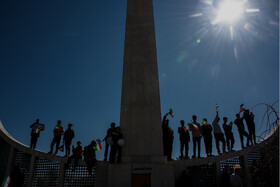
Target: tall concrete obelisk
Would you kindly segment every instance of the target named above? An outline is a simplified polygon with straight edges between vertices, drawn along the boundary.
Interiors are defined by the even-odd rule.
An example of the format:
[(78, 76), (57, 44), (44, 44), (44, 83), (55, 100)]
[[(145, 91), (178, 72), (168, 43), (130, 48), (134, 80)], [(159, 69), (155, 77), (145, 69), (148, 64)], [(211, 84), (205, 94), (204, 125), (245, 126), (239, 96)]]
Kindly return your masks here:
[(125, 43), (123, 71), (121, 109), (120, 125), (126, 142), (122, 149), (121, 163), (117, 164), (99, 163), (96, 170), (95, 186), (100, 187), (138, 187), (142, 186), (151, 187), (174, 187), (174, 171), (173, 164), (166, 161), (166, 157), (163, 154), (162, 132), (161, 121), (160, 102), (158, 73), (156, 53), (156, 46), (152, 0), (127, 0), (127, 15), (126, 20)]
[(123, 161), (129, 161), (130, 159), (137, 159), (139, 156), (143, 158), (146, 156), (153, 157), (163, 156), (161, 117), (160, 103), (159, 86), (157, 61), (156, 46), (152, 0), (127, 0), (127, 9), (124, 56), (122, 88), (121, 109), (121, 113), (120, 124), (127, 143), (123, 148)]

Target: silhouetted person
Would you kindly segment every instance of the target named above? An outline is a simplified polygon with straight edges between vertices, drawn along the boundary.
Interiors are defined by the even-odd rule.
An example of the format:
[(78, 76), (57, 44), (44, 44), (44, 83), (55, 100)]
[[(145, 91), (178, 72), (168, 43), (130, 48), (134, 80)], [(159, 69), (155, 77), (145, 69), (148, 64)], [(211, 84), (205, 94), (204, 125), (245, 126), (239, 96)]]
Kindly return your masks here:
[(112, 137), (113, 145), (111, 145), (110, 158), (110, 162), (113, 163), (115, 162), (116, 155), (117, 157), (117, 162), (120, 163), (121, 161), (121, 149), (122, 149), (118, 142), (121, 139), (123, 139), (123, 134), (121, 133), (121, 129), (120, 127), (116, 127), (112, 134)]
[(212, 124), (214, 129), (214, 134), (216, 145), (216, 147), (219, 155), (221, 153), (219, 145), (220, 140), (221, 141), (223, 145), (223, 153), (225, 153), (225, 140), (224, 135), (221, 129), (219, 124), (217, 123), (221, 120), (220, 119), (218, 115), (218, 111), (216, 111), (216, 116)]
[(25, 177), (24, 173), (22, 173), (20, 169), (21, 167), (21, 163), (18, 163), (17, 165), (13, 167), (12, 172), (11, 171), (9, 178), (10, 176), (10, 182), (11, 180), (9, 187), (22, 187), (24, 183), (24, 179)]
[(167, 160), (172, 160), (171, 156), (172, 154), (172, 149), (174, 136), (173, 131), (169, 125), (169, 120), (167, 119), (166, 118), (169, 113), (167, 113), (163, 118), (162, 124), (163, 134), (163, 143), (164, 155), (168, 156), (167, 157)]
[(255, 128), (254, 115), (252, 112), (250, 114), (249, 110), (246, 109), (244, 112), (243, 117), (243, 119), (245, 119), (247, 126), (249, 134), (249, 139), (251, 142), (251, 144), (256, 144)]
[(60, 143), (61, 137), (64, 133), (64, 128), (61, 124), (61, 120), (59, 120), (58, 119), (57, 124), (53, 131), (54, 135), (53, 139), (51, 143), (50, 149), (51, 147), (51, 149), (49, 153), (53, 153), (53, 147), (56, 143), (56, 147), (55, 154), (57, 154), (59, 145)]
[(184, 158), (183, 151), (185, 147), (185, 158), (188, 159), (188, 153), (190, 137), (188, 129), (185, 127), (184, 126), (185, 123), (184, 120), (181, 120), (180, 122), (181, 126), (178, 129), (179, 136), (180, 142), (180, 151), (181, 155), (180, 158), (182, 159)]
[(230, 187), (230, 174), (231, 176), (230, 171), (230, 167), (227, 165), (226, 164), (222, 172), (221, 177), (222, 182), (221, 180), (221, 186), (224, 187)]
[(112, 135), (112, 134), (115, 128), (115, 123), (111, 123), (111, 127), (107, 130), (107, 133), (104, 139), (102, 140), (106, 142), (105, 150), (104, 155), (104, 161), (107, 161), (107, 157), (108, 153), (109, 145), (107, 141), (108, 138), (113, 136)]
[(87, 167), (87, 169), (90, 175), (92, 175), (92, 169), (96, 162), (96, 155), (94, 147), (96, 146), (96, 142), (93, 140), (89, 145), (84, 148), (84, 159), (86, 163)]
[(193, 122), (189, 124), (188, 123), (189, 127), (189, 128), (192, 133), (193, 145), (193, 154), (192, 158), (196, 158), (196, 143), (198, 147), (198, 158), (200, 158), (200, 145), (202, 134), (201, 128), (200, 124), (196, 122), (197, 117), (194, 114), (192, 117)]
[(245, 131), (244, 126), (243, 120), (244, 119), (240, 118), (240, 114), (236, 114), (236, 118), (234, 122), (236, 125), (237, 126), (240, 137), (241, 144), (242, 150), (244, 147), (243, 137), (244, 135), (247, 139), (246, 147), (247, 146), (249, 145), (249, 136), (247, 132)]
[(235, 142), (232, 130), (232, 123), (231, 121), (228, 125), (227, 122), (228, 118), (226, 117), (224, 117), (223, 120), (224, 121), (223, 124), (223, 128), (225, 133), (227, 146), (228, 150), (228, 151), (232, 151), (234, 146), (234, 142)]
[(190, 187), (194, 186), (192, 184), (192, 177), (190, 171), (186, 169), (187, 170), (183, 170), (181, 176), (177, 185), (175, 186), (182, 187)]
[(70, 147), (72, 143), (72, 139), (74, 138), (75, 134), (73, 130), (72, 131), (72, 127), (73, 125), (69, 123), (68, 125), (68, 129), (65, 131), (64, 135), (63, 140), (65, 147), (65, 157), (70, 155)]
[(211, 125), (207, 123), (207, 119), (205, 117), (203, 120), (204, 124), (201, 127), (204, 139), (204, 142), (207, 156), (212, 156), (212, 127)]
[(230, 177), (230, 183), (232, 187), (241, 187), (243, 186), (243, 182), (241, 176), (241, 169), (240, 165), (235, 165), (234, 168), (234, 172)]
[(69, 165), (72, 159), (74, 159), (74, 166), (72, 170), (73, 171), (74, 171), (78, 163), (78, 160), (82, 158), (83, 152), (84, 150), (82, 146), (81, 147), (81, 142), (79, 141), (77, 142), (77, 146), (75, 149), (73, 145), (72, 147), (72, 150), (73, 154), (69, 157), (65, 166), (65, 169), (68, 169), (69, 167)]
[(40, 136), (40, 132), (44, 130), (45, 128), (45, 126), (44, 125), (39, 123), (40, 121), (40, 119), (36, 119), (36, 122), (31, 125), (30, 128), (32, 128), (31, 135), (31, 139), (30, 148), (36, 149), (34, 148), (36, 148), (36, 144), (39, 136)]

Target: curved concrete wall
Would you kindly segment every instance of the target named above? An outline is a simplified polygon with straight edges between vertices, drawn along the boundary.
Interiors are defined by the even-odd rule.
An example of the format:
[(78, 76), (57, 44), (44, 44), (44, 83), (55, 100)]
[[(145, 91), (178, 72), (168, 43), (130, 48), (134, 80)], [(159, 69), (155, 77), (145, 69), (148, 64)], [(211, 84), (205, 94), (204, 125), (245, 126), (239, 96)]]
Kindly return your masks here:
[[(67, 161), (67, 158), (50, 154), (34, 149), (32, 149), (13, 138), (5, 129), (0, 120), (0, 138), (2, 143), (0, 143), (3, 146), (5, 143), (10, 146), (9, 153), (1, 155), (8, 155), (8, 159), (4, 156), (7, 161), (6, 166), (5, 176), (8, 176), (11, 171), (11, 169), (15, 162), (15, 157), (18, 152), (27, 155), (28, 159), (30, 157), (28, 161), (28, 172), (27, 170), (28, 177), (25, 182), (25, 186), (41, 186), (38, 181), (35, 185), (34, 180), (34, 176), (36, 175), (38, 164), (43, 161), (49, 162), (57, 165), (57, 186), (70, 186), (65, 184), (66, 180), (65, 176), (69, 176), (67, 180), (69, 180), (70, 174), (64, 169), (64, 165)], [(219, 182), (220, 180), (221, 163), (227, 160), (238, 158), (242, 164), (249, 184), (251, 179), (249, 168), (248, 160), (248, 156), (257, 151), (265, 147), (277, 137), (279, 137), (278, 131), (279, 121), (273, 130), (264, 140), (253, 146), (249, 146), (249, 147), (242, 150), (231, 152), (216, 156), (204, 158), (172, 161), (165, 164), (174, 167), (174, 175), (175, 183), (180, 179), (182, 171), (187, 168), (193, 167), (197, 167), (210, 165), (215, 168), (216, 186), (220, 186)], [(80, 177), (79, 181), (80, 180), (87, 180), (92, 181), (84, 184), (90, 186), (111, 186), (107, 183), (106, 183), (108, 170), (111, 166), (106, 162), (102, 162), (98, 161), (96, 167), (96, 175), (91, 177), (88, 175), (86, 179)], [(85, 162), (81, 159), (79, 162), (79, 166), (85, 168)], [(79, 174), (75, 170), (74, 174)], [(79, 177), (76, 176), (77, 181)], [(94, 180), (95, 176), (95, 182), (92, 182)]]

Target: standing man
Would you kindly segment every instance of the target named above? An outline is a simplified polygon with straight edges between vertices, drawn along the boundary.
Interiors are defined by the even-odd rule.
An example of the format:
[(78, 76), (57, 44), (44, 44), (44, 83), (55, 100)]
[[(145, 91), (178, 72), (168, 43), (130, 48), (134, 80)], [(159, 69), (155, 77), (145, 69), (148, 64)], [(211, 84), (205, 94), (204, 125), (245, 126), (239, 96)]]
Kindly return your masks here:
[(207, 123), (207, 119), (205, 118), (204, 118), (202, 123), (202, 127), (201, 127), (204, 139), (204, 141), (207, 157), (212, 156), (212, 127), (211, 125)]
[(167, 160), (172, 160), (171, 156), (172, 154), (172, 149), (174, 136), (173, 131), (169, 125), (169, 120), (167, 119), (166, 118), (168, 114), (170, 114), (171, 113), (167, 113), (163, 118), (162, 124), (163, 136), (163, 145), (164, 155), (166, 155), (167, 156)]
[(236, 118), (234, 122), (236, 125), (237, 126), (240, 137), (241, 144), (242, 150), (244, 147), (243, 137), (244, 135), (247, 139), (246, 147), (247, 146), (249, 145), (249, 136), (247, 132), (246, 132), (244, 127), (243, 118), (240, 118), (240, 114), (238, 112), (236, 115)]
[(119, 140), (122, 139), (123, 139), (123, 134), (121, 133), (121, 129), (120, 127), (116, 127), (114, 132), (112, 133), (112, 137), (113, 145), (111, 145), (110, 158), (110, 162), (113, 163), (115, 162), (116, 155), (117, 157), (117, 162), (120, 163), (121, 161), (121, 147), (118, 143)]
[(70, 155), (70, 147), (72, 143), (72, 139), (73, 139), (75, 135), (73, 129), (72, 131), (72, 126), (73, 126), (70, 122), (68, 125), (68, 129), (65, 131), (64, 135), (63, 140), (65, 147), (65, 157), (66, 157)]
[(50, 152), (48, 153), (52, 154), (53, 152), (53, 147), (55, 143), (56, 145), (56, 149), (54, 154), (57, 154), (59, 145), (60, 144), (61, 136), (65, 135), (64, 134), (64, 128), (61, 124), (61, 120), (59, 120), (58, 119), (57, 124), (53, 131), (54, 135), (53, 140), (52, 140), (50, 148), (51, 148)]
[(93, 140), (89, 145), (84, 148), (84, 159), (86, 163), (87, 167), (87, 169), (90, 175), (92, 175), (92, 169), (96, 162), (96, 155), (94, 147), (96, 146), (96, 142)]
[(112, 135), (112, 134), (115, 129), (115, 123), (111, 123), (111, 127), (107, 130), (107, 133), (104, 139), (102, 140), (106, 142), (106, 144), (104, 156), (104, 161), (107, 161), (107, 157), (108, 153), (109, 145), (107, 141), (108, 138), (113, 136)]
[(34, 123), (29, 127), (32, 128), (31, 135), (31, 139), (30, 148), (36, 149), (34, 148), (36, 148), (36, 144), (39, 136), (40, 136), (40, 132), (44, 130), (45, 129), (45, 125), (43, 124), (38, 123), (40, 122), (40, 119), (36, 119), (35, 123)]
[(254, 115), (251, 111), (251, 114), (247, 108), (244, 112), (243, 117), (243, 119), (245, 119), (249, 133), (249, 139), (251, 142), (251, 144), (256, 144), (255, 128)]
[(193, 146), (193, 155), (192, 157), (193, 159), (196, 158), (196, 143), (198, 146), (198, 158), (200, 158), (200, 145), (202, 134), (201, 128), (200, 124), (196, 122), (197, 117), (195, 116), (197, 115), (193, 115), (192, 118), (193, 122), (190, 124), (188, 124), (189, 126), (190, 131), (192, 132)]
[(190, 158), (188, 156), (188, 149), (189, 149), (188, 147), (190, 139), (189, 131), (188, 131), (187, 127), (184, 127), (185, 122), (183, 121), (185, 120), (182, 120), (180, 121), (181, 125), (178, 129), (179, 136), (180, 140), (180, 151), (181, 155), (180, 158), (182, 159), (184, 158), (183, 153), (184, 147), (185, 149), (185, 157), (186, 159)]
[(233, 151), (234, 143), (235, 142), (232, 130), (232, 124), (234, 123), (230, 122), (228, 125), (227, 122), (228, 118), (226, 117), (224, 117), (223, 120), (224, 121), (223, 125), (224, 133), (225, 131), (226, 140), (228, 151)]
[(221, 129), (219, 124), (217, 123), (221, 120), (220, 119), (218, 115), (218, 111), (216, 111), (216, 116), (212, 124), (214, 129), (214, 135), (216, 143), (216, 147), (219, 155), (221, 153), (220, 151), (219, 142), (221, 141), (223, 145), (223, 153), (225, 153), (225, 140), (224, 135)]

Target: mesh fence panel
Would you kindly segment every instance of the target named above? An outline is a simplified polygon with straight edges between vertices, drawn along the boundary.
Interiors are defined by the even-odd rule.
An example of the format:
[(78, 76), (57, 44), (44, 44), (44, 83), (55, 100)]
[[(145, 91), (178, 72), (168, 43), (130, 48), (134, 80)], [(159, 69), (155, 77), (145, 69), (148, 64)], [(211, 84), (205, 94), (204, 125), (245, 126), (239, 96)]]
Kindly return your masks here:
[(221, 167), (220, 168), (222, 172), (227, 164), (230, 168), (232, 168), (237, 164), (242, 165), (242, 164), (239, 157), (235, 157), (233, 158), (221, 161), (220, 164)]
[(70, 165), (69, 169), (67, 169), (65, 173), (65, 177), (64, 186), (67, 187), (86, 187), (90, 186), (92, 187), (94, 184), (95, 173), (95, 169), (93, 169), (93, 174), (91, 175), (90, 176), (87, 170), (86, 166), (77, 166), (75, 170), (76, 171), (72, 171), (72, 167), (74, 166)]
[(25, 175), (24, 182), (25, 187), (28, 181), (29, 169), (29, 168), (31, 157), (31, 155), (21, 152), (23, 151), (17, 150), (14, 160), (14, 165), (18, 164), (16, 163), (21, 163), (21, 170), (24, 174)]
[(32, 186), (41, 187), (54, 187), (58, 185), (59, 169), (59, 162), (50, 161), (46, 159), (43, 159), (39, 158), (36, 165), (35, 173)]
[(188, 167), (186, 169), (190, 176), (189, 179), (190, 179), (189, 183), (194, 187), (215, 187), (216, 185), (216, 171), (215, 164), (210, 163), (210, 164), (198, 166)]
[(5, 142), (1, 137), (0, 140), (0, 151), (1, 149), (0, 154), (0, 182), (1, 184), (6, 176), (5, 175), (6, 170), (9, 157), (10, 149), (10, 145)]

